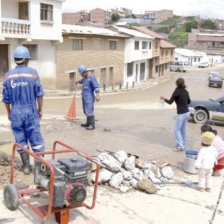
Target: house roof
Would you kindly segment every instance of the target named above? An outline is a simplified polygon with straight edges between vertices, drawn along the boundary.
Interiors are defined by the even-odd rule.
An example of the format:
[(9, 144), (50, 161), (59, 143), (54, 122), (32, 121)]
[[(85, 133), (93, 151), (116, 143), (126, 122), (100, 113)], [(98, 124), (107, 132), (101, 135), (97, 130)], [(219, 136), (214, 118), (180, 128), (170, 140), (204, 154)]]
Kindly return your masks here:
[(176, 53), (183, 56), (189, 57), (193, 57), (197, 56), (198, 57), (202, 57), (206, 55), (206, 53), (197, 51), (193, 51), (188, 49), (178, 48), (176, 48), (175, 50), (175, 54)]
[(176, 46), (162, 39), (160, 43), (160, 47), (163, 48), (176, 48)]
[(157, 33), (150, 30), (146, 27), (142, 26), (133, 26), (134, 29), (149, 35), (155, 38), (159, 39), (163, 39), (163, 37), (158, 34)]
[(121, 27), (117, 26), (113, 26), (117, 31), (126, 35), (131, 35), (129, 36), (135, 37), (147, 39), (154, 39), (153, 37), (147, 34), (131, 29)]
[(213, 34), (208, 35), (204, 35), (198, 34), (197, 36), (197, 40), (200, 41), (219, 41), (224, 42), (224, 35), (217, 35), (219, 34), (215, 35), (211, 35)]
[(106, 36), (117, 37), (124, 37), (122, 38), (129, 37), (116, 32), (109, 29), (102, 28), (96, 27), (85, 26), (75, 25), (71, 25), (63, 24), (62, 26), (62, 30), (63, 34), (77, 34), (94, 35)]

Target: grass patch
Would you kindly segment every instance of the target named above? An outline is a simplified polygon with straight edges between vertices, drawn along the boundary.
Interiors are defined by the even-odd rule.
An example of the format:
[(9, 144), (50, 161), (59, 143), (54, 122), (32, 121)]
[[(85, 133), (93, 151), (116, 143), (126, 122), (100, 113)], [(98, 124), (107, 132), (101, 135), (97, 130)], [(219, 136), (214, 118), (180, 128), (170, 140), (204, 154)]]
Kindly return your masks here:
[(186, 39), (188, 38), (188, 34), (185, 30), (184, 28), (176, 28), (173, 32), (169, 34), (169, 39)]

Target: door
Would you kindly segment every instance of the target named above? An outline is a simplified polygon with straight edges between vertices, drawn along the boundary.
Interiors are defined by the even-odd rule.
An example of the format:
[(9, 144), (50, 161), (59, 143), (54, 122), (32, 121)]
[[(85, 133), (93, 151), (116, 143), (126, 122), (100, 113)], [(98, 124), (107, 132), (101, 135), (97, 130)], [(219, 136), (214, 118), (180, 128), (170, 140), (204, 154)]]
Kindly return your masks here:
[(100, 86), (102, 86), (103, 87), (106, 83), (106, 68), (101, 68), (100, 71)]
[(138, 83), (138, 73), (139, 67), (137, 63), (136, 65), (136, 71), (135, 78), (135, 82)]
[(7, 73), (9, 69), (8, 64), (8, 45), (4, 44), (5, 45), (0, 45), (0, 79), (3, 79), (5, 74), (6, 73)]
[(149, 60), (149, 79), (152, 79), (153, 75), (153, 59)]
[(145, 63), (141, 63), (140, 66), (140, 81), (144, 81), (145, 79)]
[(109, 69), (109, 86), (113, 86), (113, 81), (114, 73), (113, 75), (114, 71), (114, 69), (115, 68), (111, 67)]
[(70, 91), (74, 91), (75, 89), (75, 72), (71, 72), (70, 74), (69, 72), (69, 89)]

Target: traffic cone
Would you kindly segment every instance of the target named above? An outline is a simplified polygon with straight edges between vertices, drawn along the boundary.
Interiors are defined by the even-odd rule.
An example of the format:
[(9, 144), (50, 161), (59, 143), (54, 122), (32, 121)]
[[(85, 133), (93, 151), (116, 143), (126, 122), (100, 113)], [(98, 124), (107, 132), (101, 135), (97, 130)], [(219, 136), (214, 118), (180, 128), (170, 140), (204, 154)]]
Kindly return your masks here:
[(72, 100), (72, 102), (69, 109), (68, 113), (66, 117), (66, 119), (71, 120), (78, 120), (78, 118), (76, 116), (76, 110), (75, 95)]

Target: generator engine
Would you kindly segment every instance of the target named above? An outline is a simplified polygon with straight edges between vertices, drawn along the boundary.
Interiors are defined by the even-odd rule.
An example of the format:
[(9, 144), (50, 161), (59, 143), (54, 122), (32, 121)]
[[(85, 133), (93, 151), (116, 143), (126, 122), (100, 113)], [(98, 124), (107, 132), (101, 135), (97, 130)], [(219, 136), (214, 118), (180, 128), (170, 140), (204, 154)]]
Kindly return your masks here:
[[(72, 158), (67, 158), (56, 160), (50, 159), (44, 161), (51, 163), (54, 169), (55, 173), (54, 181), (53, 202), (52, 207), (61, 207), (71, 205), (78, 205), (83, 203), (86, 197), (86, 187), (88, 184), (88, 180), (87, 176), (90, 170), (90, 164), (89, 162), (78, 157)], [(49, 168), (38, 160), (35, 160), (34, 179), (35, 184), (41, 187), (48, 189), (50, 188), (50, 183), (51, 173)]]

